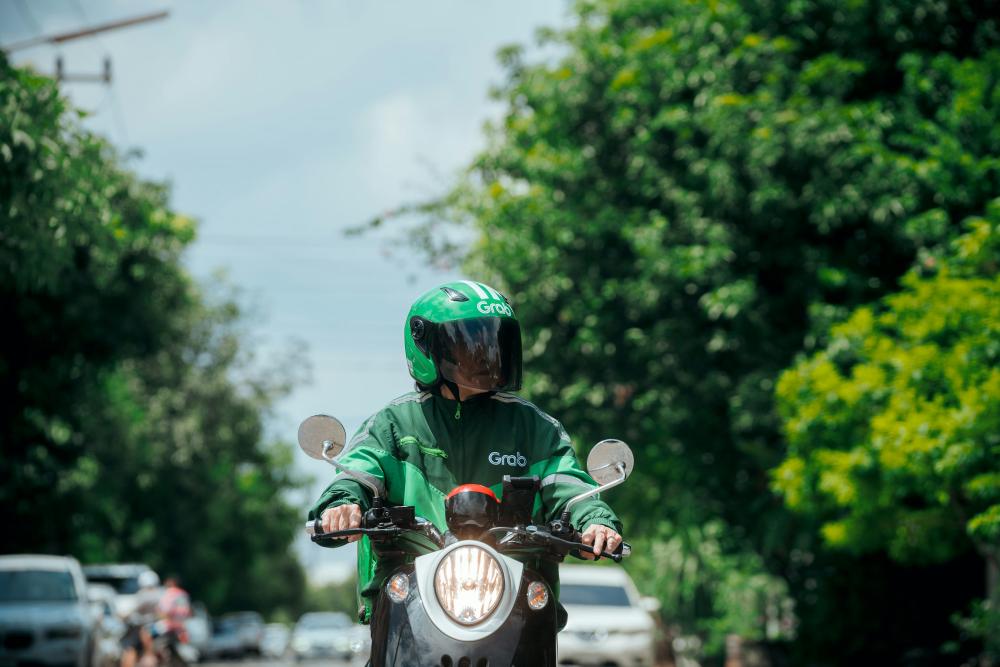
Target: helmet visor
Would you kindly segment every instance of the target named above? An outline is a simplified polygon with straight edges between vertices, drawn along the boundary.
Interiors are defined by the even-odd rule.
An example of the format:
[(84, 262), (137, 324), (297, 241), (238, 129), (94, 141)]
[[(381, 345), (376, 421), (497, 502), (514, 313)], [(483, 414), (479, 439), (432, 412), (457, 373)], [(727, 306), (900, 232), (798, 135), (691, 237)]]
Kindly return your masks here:
[(487, 391), (518, 390), (521, 385), (521, 342), (520, 329), (516, 320), (496, 317), (481, 318), (451, 321), (435, 325), (432, 343), (432, 354), (437, 360), (440, 374), (443, 378), (461, 386)]

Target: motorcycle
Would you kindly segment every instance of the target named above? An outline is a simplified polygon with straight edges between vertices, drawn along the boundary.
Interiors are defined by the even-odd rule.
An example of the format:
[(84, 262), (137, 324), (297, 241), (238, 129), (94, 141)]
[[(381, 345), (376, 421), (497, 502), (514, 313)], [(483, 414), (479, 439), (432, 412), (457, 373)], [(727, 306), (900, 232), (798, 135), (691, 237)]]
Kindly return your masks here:
[[(385, 582), (375, 602), (372, 616), (372, 667), (431, 665), (453, 667), (556, 666), (557, 658), (556, 636), (561, 626), (556, 597), (544, 577), (521, 561), (559, 563), (568, 555), (591, 551), (570, 522), (570, 509), (579, 502), (624, 482), (634, 467), (632, 452), (622, 440), (602, 440), (590, 451), (587, 468), (599, 486), (569, 500), (559, 518), (541, 525), (532, 522), (532, 511), (540, 486), (539, 477), (504, 477), (499, 501), (490, 489), (476, 484), (463, 484), (450, 491), (445, 501), (447, 530), (442, 534), (432, 522), (415, 515), (413, 506), (389, 506), (373, 483), (334, 460), (345, 447), (346, 431), (339, 421), (327, 415), (314, 415), (299, 425), (298, 442), (308, 456), (326, 462), (372, 491), (373, 503), (362, 519), (361, 527), (324, 533), (319, 518), (306, 524), (306, 532), (319, 544), (356, 535), (367, 536), (377, 557), (402, 557), (405, 564), (396, 568)], [(604, 552), (599, 556), (620, 562), (632, 549), (623, 542), (614, 553)]]
[(137, 667), (188, 667), (190, 662), (184, 655), (182, 645), (186, 644), (187, 639), (184, 633), (169, 629), (165, 621), (150, 621), (146, 620), (129, 626), (127, 632), (130, 638), (130, 648), (136, 652), (134, 663)]

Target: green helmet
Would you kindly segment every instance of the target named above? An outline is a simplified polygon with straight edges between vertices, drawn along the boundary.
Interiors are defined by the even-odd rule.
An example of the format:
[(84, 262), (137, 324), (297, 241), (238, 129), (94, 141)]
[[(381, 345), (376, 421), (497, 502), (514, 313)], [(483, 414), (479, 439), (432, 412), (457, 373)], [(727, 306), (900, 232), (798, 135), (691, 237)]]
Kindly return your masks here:
[(520, 328), (509, 301), (497, 290), (484, 284), (470, 281), (456, 281), (440, 286), (421, 295), (410, 308), (404, 328), (404, 348), (410, 374), (419, 384), (430, 387), (443, 383), (459, 385), (487, 391), (519, 390), (521, 386), (522, 365)]

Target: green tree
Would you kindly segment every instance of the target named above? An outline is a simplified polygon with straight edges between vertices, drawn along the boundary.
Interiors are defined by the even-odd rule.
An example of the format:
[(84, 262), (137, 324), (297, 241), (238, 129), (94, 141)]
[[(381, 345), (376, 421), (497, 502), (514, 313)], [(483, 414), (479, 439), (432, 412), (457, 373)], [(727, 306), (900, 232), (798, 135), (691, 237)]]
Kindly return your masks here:
[(975, 547), (992, 569), (992, 606), (1000, 602), (996, 572), (1000, 571), (1000, 264), (1000, 200), (995, 200), (986, 217), (968, 220), (969, 233), (955, 240), (952, 252), (941, 261), (929, 261), (903, 278), (904, 289), (872, 306), (863, 306), (831, 331), (828, 346), (782, 374), (777, 390), (790, 452), (774, 473), (774, 484), (791, 509), (821, 518), (823, 538), (829, 546), (861, 553), (883, 550), (901, 562), (947, 561)]
[(79, 465), (83, 452), (75, 424), (69, 421), (77, 406), (92, 404), (105, 372), (121, 360), (151, 353), (180, 335), (172, 313), (188, 308), (193, 298), (193, 287), (179, 267), (180, 253), (195, 233), (191, 222), (167, 209), (165, 188), (141, 181), (127, 170), (107, 143), (80, 128), (53, 81), (9, 66), (0, 56), (0, 305), (5, 313), (0, 358), (0, 441), (4, 453), (0, 465), (0, 501), (14, 520), (4, 543), (34, 549), (54, 539), (36, 526), (58, 507), (72, 506), (73, 497), (58, 495), (66, 473)]
[[(861, 599), (875, 577), (897, 592), (918, 572), (903, 571), (886, 560), (823, 554), (808, 519), (790, 515), (770, 491), (770, 470), (783, 459), (784, 443), (773, 396), (777, 377), (802, 352), (822, 348), (829, 324), (896, 288), (910, 265), (960, 233), (959, 220), (983, 210), (998, 191), (1000, 141), (996, 73), (1000, 67), (996, 3), (952, 5), (926, 1), (686, 2), (682, 0), (587, 0), (575, 3), (576, 24), (563, 31), (541, 30), (540, 39), (558, 57), (530, 63), (518, 46), (500, 53), (507, 77), (494, 93), (506, 110), (465, 180), (441, 200), (403, 210), (428, 216), (413, 240), (434, 255), (458, 256), (471, 272), (507, 287), (526, 332), (527, 394), (565, 422), (578, 441), (591, 442), (609, 433), (623, 436), (637, 450), (637, 479), (615, 495), (631, 533), (653, 533), (665, 515), (695, 527), (722, 520), (721, 544), (730, 554), (748, 550), (787, 580), (801, 619), (801, 659), (835, 662), (852, 657), (894, 656), (933, 643), (947, 625), (947, 604), (930, 594), (924, 607), (884, 616), (904, 604), (898, 592), (855, 607), (854, 616), (841, 613), (848, 600)], [(468, 250), (449, 242), (451, 225), (473, 229), (476, 239)], [(685, 614), (665, 603), (664, 614)]]
[(0, 338), (0, 498), (5, 514), (3, 552), (68, 553), (86, 562), (145, 561), (163, 573), (178, 573), (192, 593), (214, 610), (298, 608), (304, 593), (304, 576), (289, 547), (299, 519), (285, 495), (296, 488), (288, 446), (270, 442), (263, 425), (270, 408), (296, 378), (283, 370), (263, 368), (245, 352), (246, 330), (234, 299), (225, 295), (206, 297), (181, 268), (181, 252), (195, 238), (194, 222), (170, 209), (167, 188), (139, 179), (107, 141), (84, 130), (54, 81), (10, 66), (0, 54), (0, 304), (5, 316)]

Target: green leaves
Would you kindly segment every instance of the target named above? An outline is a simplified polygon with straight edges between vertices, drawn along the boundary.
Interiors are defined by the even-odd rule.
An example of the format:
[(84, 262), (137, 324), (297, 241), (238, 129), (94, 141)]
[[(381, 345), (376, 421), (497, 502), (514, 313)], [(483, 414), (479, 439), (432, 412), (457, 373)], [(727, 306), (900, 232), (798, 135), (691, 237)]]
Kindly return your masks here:
[[(941, 3), (934, 0), (776, 1), (590, 0), (576, 3), (577, 23), (545, 35), (553, 58), (531, 63), (522, 49), (504, 52), (507, 79), (494, 93), (506, 110), (464, 181), (445, 197), (421, 208), (436, 233), (444, 222), (466, 222), (477, 234), (465, 258), (467, 271), (503, 285), (516, 304), (526, 337), (526, 387), (532, 398), (563, 421), (579, 443), (615, 434), (633, 443), (638, 463), (635, 481), (619, 492), (627, 530), (641, 534), (673, 518), (678, 531), (721, 525), (728, 556), (753, 556), (784, 577), (801, 617), (800, 663), (891, 661), (911, 651), (935, 652), (949, 629), (947, 601), (927, 598), (911, 617), (894, 613), (890, 622), (867, 599), (869, 580), (905, 572), (876, 553), (886, 550), (905, 562), (949, 561), (958, 569), (973, 540), (992, 530), (990, 503), (964, 485), (990, 469), (980, 434), (992, 429), (989, 368), (995, 367), (994, 313), (996, 263), (993, 202), (1000, 190), (999, 26), (995, 4)], [(706, 577), (693, 585), (711, 600), (711, 612), (665, 601), (664, 616), (693, 625), (706, 613), (733, 622), (725, 608), (733, 599)], [(913, 604), (885, 593), (884, 609)], [(955, 600), (981, 592), (964, 583)]]
[(242, 349), (239, 309), (230, 297), (204, 296), (181, 267), (181, 252), (195, 238), (195, 222), (171, 210), (166, 186), (141, 180), (107, 141), (84, 130), (53, 81), (10, 66), (0, 54), (0, 307), (5, 315), (0, 341), (0, 501), (6, 513), (4, 549), (16, 552), (69, 553), (86, 562), (139, 561), (182, 576), (188, 589), (213, 610), (298, 608), (304, 591), (303, 574), (288, 548), (300, 519), (284, 494), (296, 488), (288, 446), (267, 441), (262, 418), (295, 378), (260, 366)]
[[(992, 218), (968, 220), (969, 233), (957, 239), (929, 277), (910, 272), (900, 293), (884, 298), (877, 310), (862, 308), (832, 330), (828, 348), (783, 374), (777, 389), (791, 455), (774, 473), (774, 485), (793, 509), (824, 517), (823, 535), (830, 545), (864, 552), (883, 548), (902, 561), (945, 560), (967, 549), (964, 533), (987, 555), (1000, 548), (997, 530), (1000, 495), (1000, 429), (1000, 278), (995, 270), (1000, 219), (991, 205)], [(961, 268), (968, 257), (977, 257), (985, 272)]]

